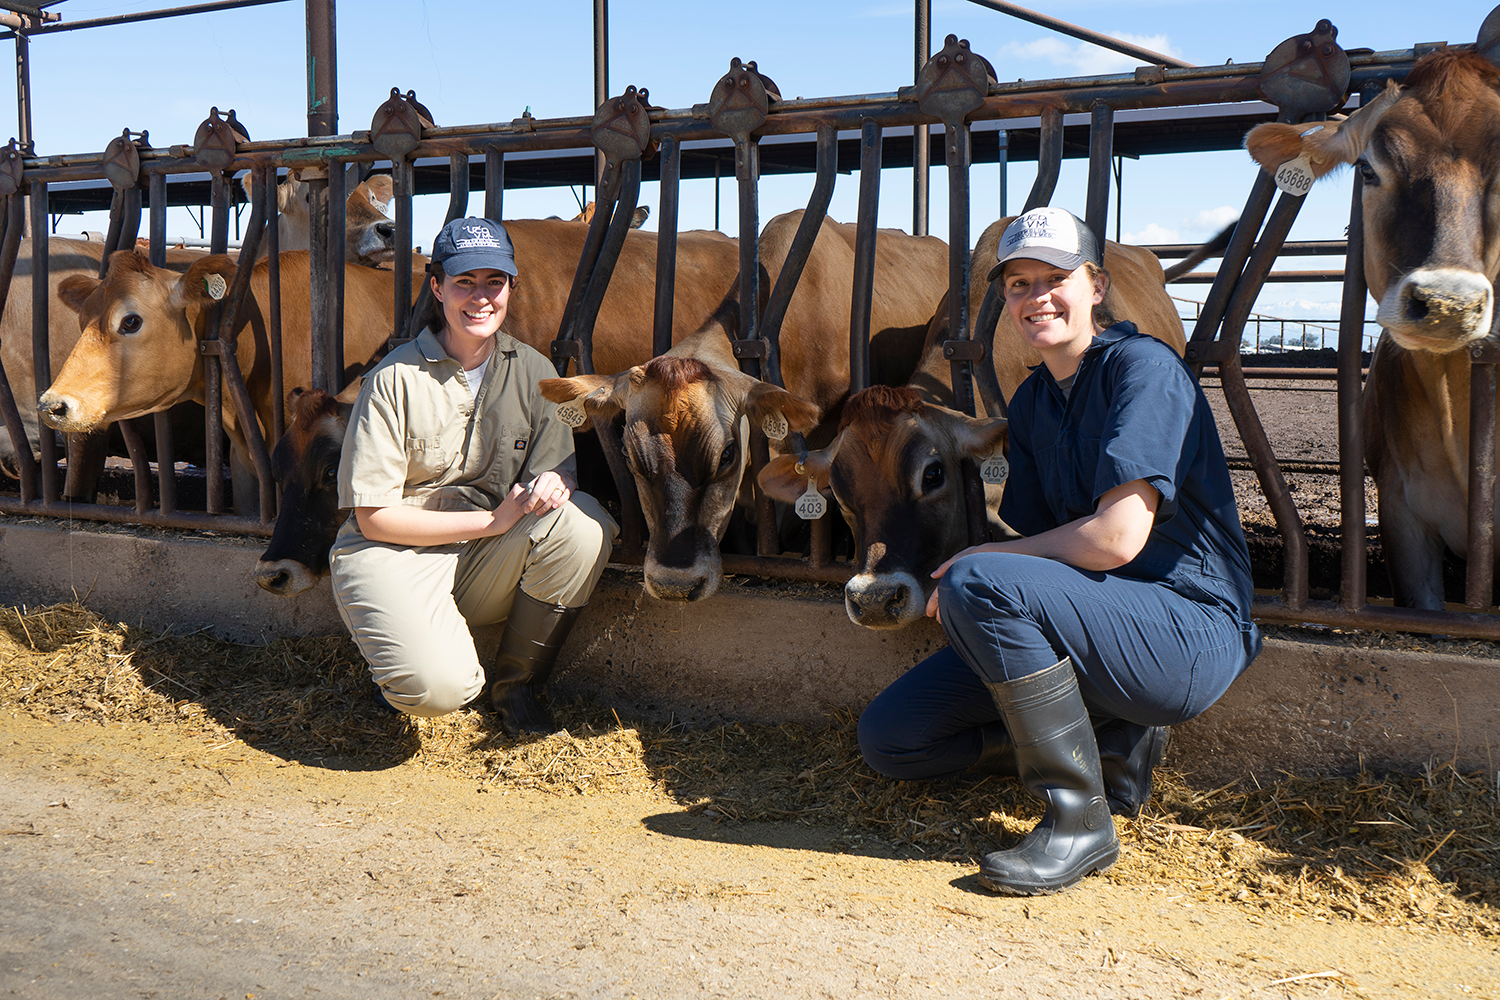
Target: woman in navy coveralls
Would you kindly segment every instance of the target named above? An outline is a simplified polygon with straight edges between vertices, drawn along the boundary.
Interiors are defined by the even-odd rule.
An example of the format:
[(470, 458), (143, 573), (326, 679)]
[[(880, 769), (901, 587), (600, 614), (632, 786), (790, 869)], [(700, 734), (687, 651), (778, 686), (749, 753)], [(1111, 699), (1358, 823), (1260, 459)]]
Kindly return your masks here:
[(1108, 283), (1094, 236), (1084, 223), (1063, 209), (1043, 208), (1021, 215), (1006, 229), (990, 279), (1001, 278), (1008, 314), (1044, 360), (1020, 386), (1009, 406), (1009, 474), (999, 514), (1025, 537), (967, 548), (942, 565), (926, 613), (937, 615), (952, 645), (912, 669), (873, 701), (859, 722), (864, 759), (877, 771), (899, 779), (934, 778), (972, 769), (1014, 775), (1048, 806), (1038, 826), (1015, 849), (990, 853), (981, 863), (979, 881), (998, 892), (1028, 894), (1057, 891), (1113, 864), (1120, 850), (1110, 813), (1136, 815), (1150, 796), (1151, 770), (1161, 759), (1170, 725), (1196, 717), (1218, 699), (1260, 651), (1261, 636), (1249, 617), (1252, 591), (1248, 555), (1214, 419), (1193, 374), (1168, 346), (1100, 313)]

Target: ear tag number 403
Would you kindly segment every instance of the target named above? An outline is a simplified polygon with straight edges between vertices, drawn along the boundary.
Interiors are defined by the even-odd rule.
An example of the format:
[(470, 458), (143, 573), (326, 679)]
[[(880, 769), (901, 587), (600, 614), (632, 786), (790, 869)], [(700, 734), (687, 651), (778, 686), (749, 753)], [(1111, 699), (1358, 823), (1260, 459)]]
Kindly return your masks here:
[(1009, 468), (1008, 461), (1002, 453), (986, 457), (980, 464), (980, 476), (983, 482), (994, 485), (1003, 484), (1008, 477)]
[(826, 511), (827, 503), (818, 491), (815, 478), (809, 476), (807, 491), (799, 497), (795, 504), (795, 512), (801, 518), (808, 521), (820, 519)]

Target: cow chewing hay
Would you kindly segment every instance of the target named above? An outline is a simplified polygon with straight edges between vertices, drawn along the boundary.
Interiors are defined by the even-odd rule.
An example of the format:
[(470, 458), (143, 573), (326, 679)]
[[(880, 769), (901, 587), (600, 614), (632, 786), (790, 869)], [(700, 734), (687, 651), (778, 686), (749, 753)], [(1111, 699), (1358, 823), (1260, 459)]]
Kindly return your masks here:
[[(665, 808), (687, 810), (728, 824), (789, 821), (840, 828), (847, 852), (903, 857), (922, 856), (972, 865), (978, 853), (1016, 841), (1035, 820), (1035, 802), (1012, 781), (990, 777), (941, 783), (891, 782), (862, 767), (852, 713), (840, 712), (826, 729), (734, 723), (696, 729), (623, 720), (610, 708), (591, 704), (557, 705), (564, 732), (519, 742), (504, 736), (485, 715), (466, 710), (438, 719), (392, 718), (371, 708), (366, 670), (350, 641), (340, 636), (279, 640), (260, 647), (112, 624), (75, 602), (38, 609), (0, 608), (0, 710), (56, 722), (173, 725), (216, 742), (242, 740), (276, 767), (287, 761), (348, 767), (410, 765), (473, 779), (477, 791), (502, 794), (523, 789), (565, 795), (608, 793), (659, 796)], [(1194, 898), (1240, 904), (1251, 921), (1296, 917), (1426, 929), (1492, 940), (1500, 937), (1500, 850), (1491, 838), (1499, 813), (1491, 775), (1465, 775), (1439, 766), (1420, 776), (1289, 778), (1264, 786), (1249, 781), (1206, 791), (1194, 790), (1170, 769), (1158, 772), (1157, 797), (1138, 821), (1116, 820), (1129, 854), (1103, 877), (1123, 886), (1149, 890), (1166, 881)], [(1362, 641), (1411, 641), (1379, 635)]]

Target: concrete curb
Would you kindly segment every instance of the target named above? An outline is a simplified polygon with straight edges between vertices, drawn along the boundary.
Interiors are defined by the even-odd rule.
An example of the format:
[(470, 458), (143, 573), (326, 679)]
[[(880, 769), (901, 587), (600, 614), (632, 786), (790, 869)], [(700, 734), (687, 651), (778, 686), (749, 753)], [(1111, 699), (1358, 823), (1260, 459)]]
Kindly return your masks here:
[[(611, 567), (566, 646), (553, 694), (597, 699), (632, 717), (700, 723), (728, 720), (821, 724), (836, 710), (857, 712), (884, 686), (946, 642), (940, 628), (928, 621), (891, 633), (858, 628), (847, 620), (838, 588), (730, 578), (711, 599), (691, 606), (668, 604), (644, 595), (637, 570)], [(1461, 770), (1494, 772), (1500, 763), (1500, 660), (1273, 640), (1248, 673), (1209, 712), (1175, 729), (1167, 761), (1197, 782), (1216, 783), (1254, 774), (1421, 770), (1432, 762), (1455, 762)], [(240, 538), (188, 537), (162, 531), (71, 529), (49, 520), (0, 519), (0, 602), (41, 606), (78, 597), (107, 618), (153, 629), (200, 630), (236, 642), (266, 642), (276, 637), (344, 632), (326, 584), (296, 598), (278, 598), (258, 589), (250, 575), (264, 542)], [(500, 630), (476, 629), (481, 657), (491, 656)]]

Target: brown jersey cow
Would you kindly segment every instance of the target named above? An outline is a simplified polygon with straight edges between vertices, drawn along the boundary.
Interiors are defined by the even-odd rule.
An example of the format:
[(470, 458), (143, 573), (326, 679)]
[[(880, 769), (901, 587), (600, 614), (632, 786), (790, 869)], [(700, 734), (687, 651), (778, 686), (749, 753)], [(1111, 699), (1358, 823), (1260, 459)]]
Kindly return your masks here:
[(1370, 363), (1363, 399), (1365, 461), (1376, 483), (1379, 524), (1397, 605), (1441, 610), (1444, 600), (1441, 565), (1444, 547), (1465, 558), (1468, 550), (1469, 347), (1490, 336), (1494, 306), (1493, 284), (1500, 271), (1500, 202), (1494, 195), (1500, 156), (1500, 70), (1474, 51), (1443, 51), (1417, 61), (1402, 87), (1390, 83), (1381, 95), (1343, 121), (1304, 126), (1262, 125), (1247, 136), (1249, 153), (1268, 171), (1304, 156), (1315, 177), (1349, 162), (1357, 165), (1363, 180), (1364, 273), (1383, 331)]
[[(931, 318), (921, 364), (905, 388), (874, 387), (854, 397), (845, 407), (837, 436), (829, 446), (802, 456), (784, 455), (771, 460), (759, 478), (762, 488), (778, 499), (793, 501), (810, 487), (832, 492), (854, 534), (856, 574), (845, 587), (846, 611), (854, 623), (873, 628), (900, 628), (921, 617), (934, 583), (929, 574), (943, 561), (968, 544), (968, 508), (961, 471), (964, 461), (998, 454), (1003, 444), (1006, 420), (968, 417), (949, 408), (953, 401), (950, 363), (942, 356), (942, 344), (948, 339), (948, 306), (946, 296)], [(1104, 263), (1113, 278), (1104, 305), (1117, 320), (1128, 320), (1182, 353), (1186, 342), (1182, 323), (1165, 288), (1163, 272), (1154, 255), (1143, 249), (1107, 242)], [(995, 334), (992, 361), (1002, 392), (1008, 399), (1041, 357), (1022, 339), (1003, 310)], [(975, 271), (990, 267), (1009, 217), (987, 227), (974, 251)], [(1009, 531), (998, 521), (999, 488), (986, 489), (991, 537), (1003, 537)], [(988, 285), (981, 279), (970, 286), (970, 316), (977, 316)]]

